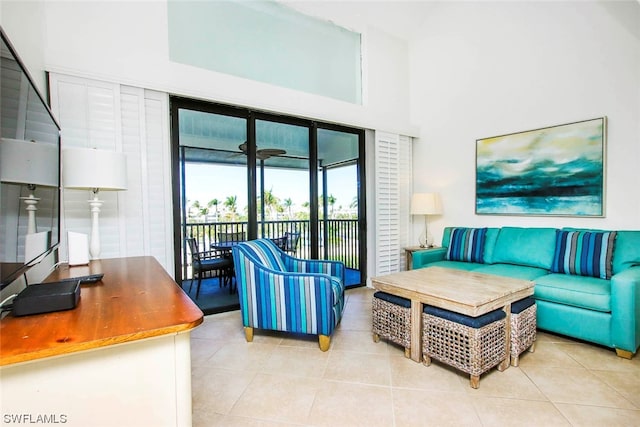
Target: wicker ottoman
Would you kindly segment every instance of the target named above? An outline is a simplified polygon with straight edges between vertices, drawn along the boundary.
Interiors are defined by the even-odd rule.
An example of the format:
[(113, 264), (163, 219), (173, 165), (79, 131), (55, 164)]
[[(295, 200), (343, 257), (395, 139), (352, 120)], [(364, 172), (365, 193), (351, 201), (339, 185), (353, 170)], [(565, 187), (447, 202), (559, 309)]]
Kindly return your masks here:
[(411, 327), (411, 317), (410, 312), (411, 302), (407, 299), (379, 291), (373, 294), (372, 308), (373, 326), (372, 330), (373, 334), (373, 341), (378, 342), (381, 337), (391, 341), (405, 348), (405, 357), (410, 357)]
[(518, 366), (519, 360), (519, 355), (528, 349), (533, 353), (535, 349), (536, 331), (536, 320), (537, 310), (534, 298), (529, 297), (516, 302), (511, 305), (511, 318), (510, 353), (512, 366)]
[(433, 358), (469, 374), (471, 388), (478, 388), (481, 374), (498, 365), (507, 358), (506, 347), (506, 313), (500, 309), (490, 312), (478, 317), (472, 317), (435, 307), (426, 305), (423, 310), (422, 319), (423, 324), (422, 345), (422, 352), (424, 364), (428, 366)]

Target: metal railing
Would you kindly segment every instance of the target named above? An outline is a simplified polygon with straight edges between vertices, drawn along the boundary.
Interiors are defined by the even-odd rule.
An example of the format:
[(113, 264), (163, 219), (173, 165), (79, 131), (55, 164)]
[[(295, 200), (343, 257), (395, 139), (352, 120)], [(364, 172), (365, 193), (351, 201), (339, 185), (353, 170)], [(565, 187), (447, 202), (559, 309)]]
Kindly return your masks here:
[[(360, 266), (359, 257), (359, 232), (357, 219), (329, 219), (320, 221), (320, 228), (319, 232), (320, 240), (320, 257), (325, 259), (342, 261), (347, 268), (359, 270)], [(207, 223), (185, 223), (185, 237), (194, 237), (198, 240), (199, 249), (204, 251), (209, 250), (211, 244), (230, 240), (246, 240), (248, 226), (247, 222), (209, 222)], [(277, 220), (275, 221), (265, 221), (258, 224), (258, 234), (265, 238), (282, 238), (286, 233), (301, 233), (295, 252), (291, 255), (301, 258), (310, 258), (311, 251), (310, 240), (310, 224), (308, 220)], [(187, 271), (186, 267), (189, 262), (187, 251), (183, 249), (183, 271)], [(225, 238), (234, 235), (232, 239)]]

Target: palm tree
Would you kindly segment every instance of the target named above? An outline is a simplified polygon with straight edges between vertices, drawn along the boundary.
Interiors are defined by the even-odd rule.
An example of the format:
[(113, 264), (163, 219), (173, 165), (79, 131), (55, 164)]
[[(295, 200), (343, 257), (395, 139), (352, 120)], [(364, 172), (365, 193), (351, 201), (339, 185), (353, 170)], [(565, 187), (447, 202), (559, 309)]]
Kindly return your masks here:
[(332, 218), (333, 218), (333, 214), (334, 206), (337, 200), (333, 195), (329, 195), (327, 199), (328, 203), (330, 206), (330, 213), (329, 217)]
[(227, 208), (231, 215), (232, 220), (235, 220), (237, 207), (237, 196), (233, 195), (235, 196), (228, 196), (224, 202), (224, 206)]
[(352, 201), (349, 206), (350, 209), (352, 209), (351, 217), (354, 218), (354, 217), (357, 218), (358, 212), (358, 204), (359, 206), (358, 195), (354, 196)]
[(293, 204), (292, 199), (290, 198), (286, 198), (283, 202), (283, 207), (287, 210), (288, 214), (288, 218), (290, 219), (292, 215), (291, 214), (291, 208)]
[(273, 195), (272, 189), (268, 190), (265, 190), (264, 194), (264, 198), (263, 200), (265, 205), (265, 209), (272, 214), (270, 216), (272, 220), (273, 219), (273, 215), (272, 215), (275, 208), (276, 207), (277, 207), (279, 203), (279, 199)]
[[(193, 215), (196, 219), (200, 216), (201, 216), (203, 211), (203, 207), (200, 202), (197, 200), (192, 203), (190, 208), (189, 211), (189, 216)], [(197, 212), (193, 212), (194, 209)]]
[(358, 196), (354, 196), (351, 203), (350, 203), (349, 207), (353, 209), (356, 209), (358, 206)]
[(219, 200), (214, 198), (215, 199), (210, 200), (207, 205), (209, 208), (213, 206), (214, 207), (215, 217), (217, 222), (218, 218), (218, 210)]
[(300, 205), (304, 208), (304, 211), (301, 211), (296, 214), (296, 217), (299, 219), (308, 220), (310, 215), (309, 212), (310, 204), (307, 200)]

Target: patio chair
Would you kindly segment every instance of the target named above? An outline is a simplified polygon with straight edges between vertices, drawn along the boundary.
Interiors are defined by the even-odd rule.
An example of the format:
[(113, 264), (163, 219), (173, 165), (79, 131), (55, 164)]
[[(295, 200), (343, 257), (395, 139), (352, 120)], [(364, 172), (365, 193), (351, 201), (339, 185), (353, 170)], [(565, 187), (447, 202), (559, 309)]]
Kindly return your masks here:
[(218, 250), (204, 251), (200, 252), (196, 238), (185, 238), (191, 252), (192, 266), (192, 276), (189, 289), (190, 294), (194, 279), (197, 275), (197, 282), (196, 299), (198, 299), (200, 290), (203, 273), (217, 271), (220, 283), (220, 286), (230, 283), (230, 293), (234, 290), (231, 283), (233, 267), (233, 262), (231, 258), (225, 257), (223, 252)]
[(278, 248), (279, 248), (284, 251), (286, 251), (287, 238), (286, 235), (282, 237), (273, 238), (269, 239), (274, 242)]
[(218, 242), (222, 242), (226, 243), (231, 242), (238, 242), (246, 240), (245, 233), (241, 231), (239, 232), (221, 232), (217, 234), (218, 240)]
[(300, 239), (300, 232), (285, 232), (285, 244), (283, 250), (291, 254), (295, 254), (297, 250), (298, 243)]
[(232, 249), (243, 325), (247, 342), (251, 342), (253, 338), (254, 328), (318, 335), (320, 350), (327, 351), (330, 345), (330, 336), (341, 319), (344, 307), (344, 282), (345, 268), (343, 263), (335, 261), (317, 260), (306, 260), (292, 257), (277, 247), (275, 243), (269, 239), (260, 239), (240, 243)]

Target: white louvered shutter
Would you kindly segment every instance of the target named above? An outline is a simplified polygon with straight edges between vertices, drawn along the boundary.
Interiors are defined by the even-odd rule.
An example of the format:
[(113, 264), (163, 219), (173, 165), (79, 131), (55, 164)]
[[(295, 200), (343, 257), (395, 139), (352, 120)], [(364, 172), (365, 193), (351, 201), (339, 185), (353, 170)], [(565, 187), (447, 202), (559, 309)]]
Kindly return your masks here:
[(376, 198), (375, 202), (376, 220), (376, 275), (388, 274), (402, 270), (404, 265), (404, 254), (402, 248), (406, 246), (409, 233), (409, 208), (411, 172), (411, 147), (410, 138), (394, 134), (382, 132), (376, 132), (376, 147), (375, 174)]
[[(100, 198), (104, 201), (100, 215), (101, 258), (153, 255), (169, 273), (173, 275), (171, 207), (170, 147), (168, 125), (168, 94), (111, 83), (59, 74), (51, 72), (50, 80), (52, 108), (62, 127), (62, 148), (86, 147), (125, 152), (127, 159), (127, 191), (117, 192), (100, 192)], [(89, 234), (91, 225), (87, 200), (90, 193), (80, 190), (64, 190), (62, 233), (68, 230)], [(63, 233), (63, 244), (60, 251), (61, 259), (66, 259), (66, 237)]]
[(400, 219), (399, 237), (401, 260), (401, 266), (400, 270), (404, 270), (406, 265), (406, 252), (402, 249), (410, 245), (411, 225), (410, 203), (412, 192), (412, 138), (405, 136), (400, 136), (399, 141), (399, 183), (400, 187), (399, 192), (399, 206), (398, 204)]

